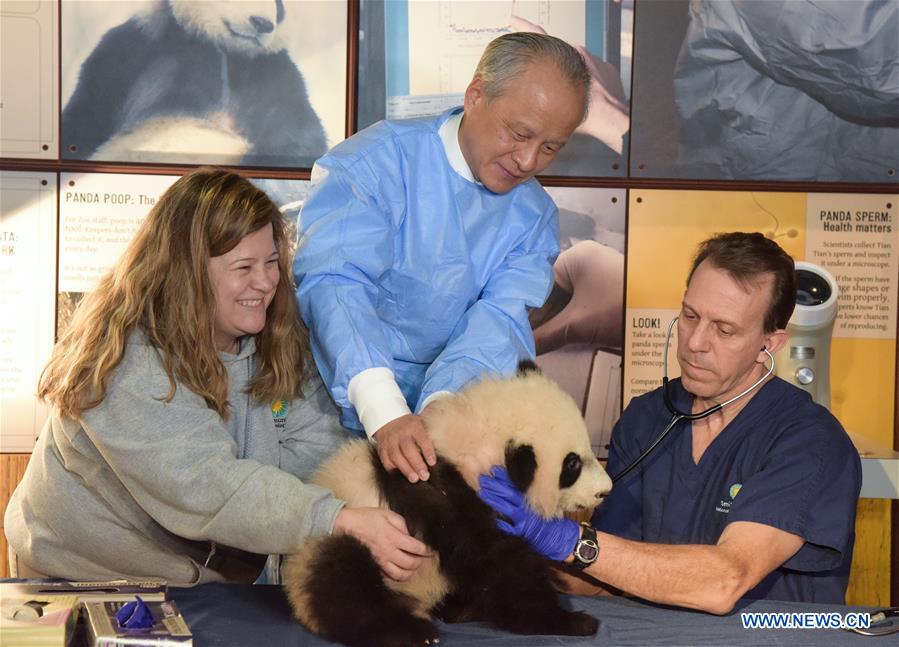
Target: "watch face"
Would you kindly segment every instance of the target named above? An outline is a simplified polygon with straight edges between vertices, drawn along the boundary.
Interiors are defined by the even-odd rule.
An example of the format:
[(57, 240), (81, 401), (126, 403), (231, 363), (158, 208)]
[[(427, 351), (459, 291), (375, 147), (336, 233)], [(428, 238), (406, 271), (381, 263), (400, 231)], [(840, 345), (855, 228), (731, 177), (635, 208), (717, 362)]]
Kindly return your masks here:
[(583, 541), (578, 545), (577, 556), (582, 562), (591, 563), (596, 559), (598, 552), (598, 548), (593, 542), (587, 541)]

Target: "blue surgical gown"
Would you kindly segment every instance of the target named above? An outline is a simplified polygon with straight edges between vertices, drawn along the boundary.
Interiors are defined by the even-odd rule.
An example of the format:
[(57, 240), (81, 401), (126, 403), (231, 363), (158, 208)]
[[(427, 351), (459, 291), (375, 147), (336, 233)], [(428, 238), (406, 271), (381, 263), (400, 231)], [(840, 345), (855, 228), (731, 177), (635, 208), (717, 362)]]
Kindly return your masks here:
[(552, 284), (552, 263), (558, 253), (558, 213), (553, 201), (535, 179), (499, 195), (459, 175), (449, 164), (437, 129), (459, 108), (437, 117), (375, 124), (332, 149), (313, 169), (311, 190), (300, 216), (300, 242), (294, 267), (300, 309), (309, 329), (314, 357), (323, 378), (342, 411), (342, 422), (353, 430), (362, 427), (347, 397), (348, 381), (365, 369), (390, 367), (411, 410), (418, 411), (423, 401), (434, 392), (457, 390), (485, 373), (512, 374), (521, 358), (534, 356), (534, 341), (527, 317), (528, 308), (542, 306)]
[[(764, 385), (706, 449), (698, 464), (693, 461), (691, 423), (682, 420), (640, 465), (618, 482), (593, 516), (595, 528), (633, 540), (669, 544), (716, 544), (727, 523), (747, 521), (768, 525), (802, 537), (806, 542), (800, 550), (746, 594), (746, 598), (844, 604), (853, 547), (856, 504), (861, 485), (860, 456), (837, 420), (823, 407), (813, 402), (809, 394), (776, 377)], [(671, 418), (659, 389), (632, 400), (613, 430), (607, 471), (614, 477), (649, 445)], [(691, 411), (692, 396), (683, 389), (679, 379), (671, 382), (675, 403), (683, 411)]]

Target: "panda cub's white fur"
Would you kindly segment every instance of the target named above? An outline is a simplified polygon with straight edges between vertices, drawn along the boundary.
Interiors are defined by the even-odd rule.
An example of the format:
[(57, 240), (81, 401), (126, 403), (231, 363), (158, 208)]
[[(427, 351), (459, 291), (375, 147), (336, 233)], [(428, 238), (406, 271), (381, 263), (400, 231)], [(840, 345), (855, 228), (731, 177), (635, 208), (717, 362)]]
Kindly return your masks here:
[(559, 516), (566, 512), (594, 508), (599, 502), (599, 497), (611, 490), (612, 482), (593, 454), (587, 429), (580, 411), (574, 401), (556, 383), (536, 371), (508, 380), (486, 380), (456, 396), (436, 400), (422, 414), (438, 454), (449, 458), (455, 463), (470, 486), (477, 491), (479, 475), (488, 473), (491, 466), (504, 464), (504, 451), (509, 443), (532, 446), (541, 465), (561, 466), (568, 453), (576, 453), (584, 463), (581, 474), (574, 484), (563, 489), (559, 487), (558, 471), (538, 467), (533, 484), (525, 493), (531, 506), (545, 517)]
[[(428, 535), (434, 522), (423, 513), (420, 521), (415, 511), (421, 507), (416, 496), (434, 496), (428, 489), (439, 488), (448, 501), (433, 499), (463, 519), (484, 518), (470, 540), (489, 544), (471, 547), (474, 554), (489, 553), (491, 543), (511, 542), (513, 550), (530, 551), (521, 539), (506, 536), (495, 529), (491, 511), (473, 496), (480, 474), (488, 473), (492, 465), (505, 465), (513, 477), (520, 475), (529, 504), (547, 518), (594, 507), (611, 488), (611, 481), (593, 455), (586, 427), (576, 403), (555, 384), (534, 370), (513, 378), (484, 380), (459, 394), (435, 400), (421, 414), (441, 461), (432, 472), (431, 481), (413, 485), (384, 471), (367, 441), (352, 441), (321, 467), (313, 481), (331, 490), (350, 507), (388, 507), (390, 498), (399, 508), (408, 499), (405, 515), (410, 529), (428, 543), (428, 536), (442, 537), (448, 530), (445, 526), (435, 535)], [(392, 605), (397, 599), (411, 618), (405, 630), (402, 622), (393, 620), (390, 628), (379, 626), (376, 615), (391, 615), (373, 608), (371, 620), (349, 608), (343, 618), (326, 617), (327, 600), (318, 599), (338, 594), (341, 584), (328, 579), (326, 572), (337, 560), (330, 555), (336, 537), (324, 537), (306, 543), (301, 551), (288, 560), (284, 575), (286, 591), (299, 620), (316, 634), (353, 644), (423, 644), (437, 635), (428, 619), (435, 608), (454, 593), (467, 598), (472, 592), (462, 590), (473, 577), (490, 577), (490, 573), (471, 576), (453, 560), (455, 551), (464, 549), (469, 537), (461, 534), (450, 547), (433, 546), (438, 556), (425, 562), (406, 583), (382, 578), (383, 588), (357, 604), (376, 607), (384, 600)], [(532, 613), (532, 624), (507, 617), (512, 612), (483, 610), (487, 617), (477, 617), (502, 628), (523, 633), (591, 633), (590, 622), (570, 624), (569, 612), (550, 608), (543, 623), (539, 618), (542, 608)], [(496, 573), (497, 586), (520, 575), (502, 575), (510, 567), (492, 560), (477, 568)], [(531, 576), (542, 595), (551, 590), (551, 574), (531, 565), (542, 573)], [(355, 633), (342, 625), (358, 623)], [(446, 520), (455, 532), (464, 530)], [(347, 595), (359, 594), (359, 589), (348, 589)], [(447, 468), (451, 473), (446, 481), (442, 475)], [(451, 474), (457, 474), (455, 491)]]

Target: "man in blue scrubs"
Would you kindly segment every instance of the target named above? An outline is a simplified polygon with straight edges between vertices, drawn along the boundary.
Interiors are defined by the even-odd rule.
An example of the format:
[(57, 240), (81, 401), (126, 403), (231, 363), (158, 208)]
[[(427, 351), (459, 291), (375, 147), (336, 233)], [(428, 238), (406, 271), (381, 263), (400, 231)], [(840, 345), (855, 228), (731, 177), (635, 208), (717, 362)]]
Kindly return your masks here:
[(457, 390), (486, 373), (513, 374), (519, 360), (535, 354), (527, 310), (542, 305), (549, 291), (558, 244), (558, 210), (534, 177), (548, 166), (586, 115), (590, 76), (579, 53), (565, 42), (543, 34), (511, 33), (490, 42), (465, 93), (464, 105), (435, 118), (380, 122), (341, 143), (316, 163), (312, 173), (313, 188), (300, 216), (300, 245), (294, 266), (301, 312), (309, 328), (316, 364), (342, 411), (342, 423), (374, 440), (385, 468), (399, 468), (412, 482), (429, 477), (428, 466), (436, 461), (433, 446), (417, 413), (439, 395)]
[[(839, 422), (805, 392), (774, 376), (763, 381), (769, 356), (783, 346), (796, 295), (793, 261), (777, 244), (759, 234), (730, 233), (704, 241), (692, 268), (677, 325), (677, 355), (682, 377), (671, 382), (672, 399), (679, 410), (697, 413), (736, 396), (762, 380), (758, 387), (705, 419), (680, 422), (644, 461), (620, 480), (594, 514), (592, 525), (578, 526), (570, 520), (545, 520), (535, 516), (504, 474), (482, 478), (482, 498), (511, 519), (505, 529), (529, 540), (542, 553), (574, 565), (605, 585), (652, 601), (727, 614), (741, 597), (844, 604), (853, 547), (856, 504), (861, 484), (859, 456)], [(648, 447), (671, 418), (661, 388), (632, 400), (612, 432), (608, 470), (614, 478)], [(576, 586), (576, 593), (602, 592), (601, 587)]]

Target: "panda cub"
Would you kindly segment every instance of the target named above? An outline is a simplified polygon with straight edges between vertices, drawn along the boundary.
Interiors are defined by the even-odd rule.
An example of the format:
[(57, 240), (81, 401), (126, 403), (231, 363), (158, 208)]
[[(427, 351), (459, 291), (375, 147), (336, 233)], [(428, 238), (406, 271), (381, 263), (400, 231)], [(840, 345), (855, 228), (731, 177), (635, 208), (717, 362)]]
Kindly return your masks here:
[(487, 473), (492, 465), (502, 465), (536, 511), (549, 518), (567, 512), (592, 509), (611, 488), (611, 481), (594, 456), (582, 416), (573, 400), (530, 363), (523, 363), (516, 378), (484, 380), (456, 395), (434, 401), (421, 413), (439, 457), (427, 481), (411, 484), (398, 470), (385, 471), (371, 443), (361, 440), (347, 444), (318, 470), (313, 480), (353, 506), (388, 507), (404, 517), (410, 532), (430, 546), (437, 556), (425, 562), (406, 583), (385, 579), (367, 548), (351, 535), (338, 535), (313, 539), (286, 561), (283, 584), (296, 616), (307, 628), (325, 638), (352, 646), (429, 644), (440, 639), (431, 617), (449, 622), (480, 621), (518, 634), (593, 635), (599, 622), (585, 613), (564, 610), (554, 589), (555, 572), (549, 561), (533, 551), (523, 539), (507, 535), (496, 527), (494, 512), (477, 497), (478, 475)]

